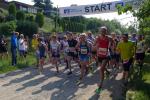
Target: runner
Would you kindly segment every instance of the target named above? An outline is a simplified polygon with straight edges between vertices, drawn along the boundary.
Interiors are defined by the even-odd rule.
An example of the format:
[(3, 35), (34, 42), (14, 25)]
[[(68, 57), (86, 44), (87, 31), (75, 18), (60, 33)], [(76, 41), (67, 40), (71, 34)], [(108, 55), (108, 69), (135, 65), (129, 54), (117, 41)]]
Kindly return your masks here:
[(123, 68), (124, 72), (123, 70), (123, 77), (124, 83), (126, 86), (128, 82), (128, 78), (131, 65), (132, 65), (134, 53), (135, 51), (135, 47), (133, 42), (129, 41), (128, 40), (128, 34), (123, 34), (122, 36), (123, 42), (119, 42), (117, 46), (117, 50), (119, 54), (120, 53), (122, 61), (123, 61)]
[(64, 58), (63, 56), (64, 60), (65, 64), (66, 62), (66, 68), (64, 69), (68, 69), (69, 68), (67, 59), (69, 50), (69, 45), (67, 40), (67, 36), (65, 35), (63, 38), (62, 44), (63, 46), (63, 54)]
[(78, 54), (76, 48), (75, 48), (78, 42), (76, 41), (78, 40), (73, 39), (73, 34), (70, 32), (67, 33), (68, 41), (69, 49), (67, 50), (69, 50), (67, 59), (69, 68), (69, 73), (66, 75), (68, 75), (72, 74), (71, 65), (71, 61), (73, 60), (77, 62), (78, 64)]
[(101, 27), (99, 30), (100, 34), (96, 40), (94, 44), (95, 45), (97, 49), (97, 53), (99, 65), (100, 63), (102, 64), (98, 66), (100, 67), (100, 83), (98, 84), (98, 88), (96, 89), (96, 93), (100, 93), (101, 92), (104, 78), (104, 71), (107, 69), (105, 68), (107, 63), (108, 63), (108, 52), (109, 44), (109, 40), (108, 36), (105, 35), (109, 32), (107, 32), (107, 28), (104, 26), (105, 27)]
[(39, 54), (39, 62), (38, 60), (39, 64), (39, 73), (41, 74), (43, 70), (44, 62), (46, 57), (47, 47), (45, 43), (43, 38), (39, 38), (38, 41), (39, 41), (37, 51), (38, 56)]
[(8, 57), (8, 52), (7, 45), (8, 45), (4, 35), (3, 35), (1, 36), (0, 37), (0, 59), (2, 60), (3, 59), (7, 59)]
[(136, 33), (133, 33), (131, 39), (130, 37), (130, 41), (136, 44), (137, 42)]
[(53, 64), (56, 66), (57, 73), (59, 73), (58, 63), (60, 58), (60, 47), (61, 47), (60, 43), (57, 39), (56, 35), (54, 35), (53, 34), (52, 39), (50, 43), (51, 48), (50, 46), (51, 49), (49, 50), (51, 51), (52, 63)]
[(111, 41), (109, 46), (110, 58), (110, 65), (114, 68), (118, 68), (119, 66), (118, 59), (119, 61), (119, 54), (116, 53), (116, 49), (118, 42), (117, 38), (116, 37), (116, 33), (112, 32), (111, 35)]
[(95, 40), (95, 39), (91, 31), (89, 31), (85, 34), (87, 34), (87, 40), (92, 46), (92, 50), (91, 51), (92, 55), (90, 57), (90, 64), (89, 68), (91, 73), (93, 73), (94, 70), (93, 67), (98, 65), (98, 62), (96, 58), (96, 47), (95, 49), (93, 45)]
[(79, 59), (81, 67), (81, 74), (79, 79), (77, 83), (78, 84), (80, 84), (83, 78), (89, 64), (90, 56), (90, 52), (91, 44), (87, 42), (89, 41), (86, 40), (86, 34), (84, 33), (83, 32), (80, 36), (80, 40), (77, 45), (76, 47), (79, 51)]
[(137, 44), (136, 48), (137, 46), (136, 51), (136, 56), (135, 57), (136, 61), (138, 64), (140, 68), (140, 70), (141, 70), (143, 66), (143, 62), (145, 55), (146, 47), (145, 42), (146, 41), (142, 40), (142, 35), (139, 35), (138, 38)]
[(39, 66), (39, 52), (37, 48), (38, 48), (38, 42), (39, 44), (37, 34), (34, 34), (33, 36), (32, 43), (31, 41), (33, 52), (35, 52), (36, 64), (36, 68), (40, 67)]

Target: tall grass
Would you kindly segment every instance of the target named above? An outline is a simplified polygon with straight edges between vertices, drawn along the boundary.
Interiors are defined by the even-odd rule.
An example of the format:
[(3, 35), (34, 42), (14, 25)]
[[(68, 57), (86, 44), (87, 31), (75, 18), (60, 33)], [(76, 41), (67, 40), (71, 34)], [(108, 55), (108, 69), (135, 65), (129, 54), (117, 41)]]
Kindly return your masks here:
[(23, 68), (27, 67), (32, 66), (36, 63), (36, 59), (34, 55), (34, 53), (29, 53), (28, 55), (27, 53), (26, 61), (25, 63), (24, 59), (19, 57), (19, 54), (17, 57), (17, 65), (16, 66), (12, 66), (11, 63), (11, 58), (10, 53), (8, 57), (9, 58), (4, 58), (0, 60), (0, 74), (12, 71)]

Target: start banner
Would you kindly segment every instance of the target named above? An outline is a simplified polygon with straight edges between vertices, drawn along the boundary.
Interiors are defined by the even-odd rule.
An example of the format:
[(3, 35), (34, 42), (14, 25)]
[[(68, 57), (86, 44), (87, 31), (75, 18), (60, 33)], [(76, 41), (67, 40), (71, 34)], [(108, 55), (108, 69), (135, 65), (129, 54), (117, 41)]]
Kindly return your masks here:
[(98, 4), (86, 5), (75, 6), (65, 7), (60, 7), (59, 9), (59, 13), (60, 17), (69, 17), (78, 16), (85, 15), (94, 14), (105, 13), (117, 11), (117, 7), (118, 5), (123, 6), (126, 4), (122, 1), (115, 1), (113, 2), (107, 2)]

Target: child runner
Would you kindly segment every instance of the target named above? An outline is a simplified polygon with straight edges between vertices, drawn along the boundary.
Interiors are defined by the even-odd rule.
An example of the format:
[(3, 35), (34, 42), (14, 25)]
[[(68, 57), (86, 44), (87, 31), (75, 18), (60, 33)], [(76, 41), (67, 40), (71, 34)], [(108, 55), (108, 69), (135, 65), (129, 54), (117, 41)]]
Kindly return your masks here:
[(86, 39), (86, 34), (84, 33), (83, 32), (80, 36), (80, 40), (77, 45), (76, 48), (78, 48), (79, 52), (79, 59), (81, 67), (81, 73), (80, 78), (77, 83), (78, 84), (80, 84), (83, 78), (87, 68), (89, 64), (90, 54), (90, 50), (91, 46), (89, 42), (88, 44), (88, 41)]
[(69, 33), (67, 33), (68, 40), (66, 41), (68, 41), (69, 49), (67, 50), (69, 50), (67, 59), (69, 68), (69, 73), (66, 75), (68, 75), (72, 74), (71, 65), (71, 61), (74, 60), (77, 62), (78, 62), (78, 54), (76, 48), (75, 48), (78, 42), (76, 42), (78, 41), (73, 38), (73, 35), (70, 31)]
[(67, 36), (65, 35), (63, 38), (62, 45), (63, 43), (63, 48), (64, 58), (64, 62), (66, 62), (66, 68), (64, 69), (66, 69), (70, 68), (68, 67), (68, 63), (67, 59), (69, 50), (69, 45), (67, 40)]
[(50, 46), (51, 50), (50, 48), (52, 59), (52, 65), (53, 63), (56, 67), (57, 73), (59, 73), (58, 62), (59, 62), (60, 54), (60, 49), (61, 45), (59, 41), (57, 39), (56, 35), (54, 35), (53, 34), (52, 39), (50, 43), (51, 48)]
[(39, 62), (39, 73), (41, 74), (43, 70), (44, 62), (46, 57), (47, 47), (43, 39), (44, 38), (39, 38), (38, 41), (39, 41), (38, 48), (37, 52), (39, 53), (39, 59), (40, 57)]

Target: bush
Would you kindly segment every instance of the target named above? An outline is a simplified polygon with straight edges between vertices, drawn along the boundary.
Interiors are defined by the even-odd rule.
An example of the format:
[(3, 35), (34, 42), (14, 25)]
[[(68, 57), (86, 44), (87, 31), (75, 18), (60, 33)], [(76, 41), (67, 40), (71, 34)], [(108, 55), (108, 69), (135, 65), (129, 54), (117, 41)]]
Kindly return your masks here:
[(23, 20), (21, 21), (25, 20), (25, 13), (22, 11), (17, 11), (16, 18), (18, 20)]
[(39, 27), (41, 28), (44, 24), (44, 15), (41, 13), (37, 13), (35, 20)]
[(11, 3), (8, 8), (9, 15), (14, 16), (15, 18), (16, 14), (16, 8), (15, 4)]
[(32, 37), (32, 35), (38, 32), (38, 26), (35, 22), (25, 21), (18, 21), (17, 24), (16, 32), (17, 30), (18, 32), (27, 36), (30, 38)]
[(6, 21), (14, 21), (16, 19), (13, 15), (10, 15), (6, 16)]
[(1, 23), (0, 26), (0, 33), (7, 36), (11, 35), (11, 32), (15, 31), (16, 27), (16, 22), (14, 21), (9, 21), (11, 22)]
[(33, 22), (35, 20), (33, 15), (29, 14), (27, 15), (26, 16), (26, 20), (29, 21)]

